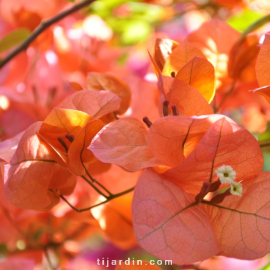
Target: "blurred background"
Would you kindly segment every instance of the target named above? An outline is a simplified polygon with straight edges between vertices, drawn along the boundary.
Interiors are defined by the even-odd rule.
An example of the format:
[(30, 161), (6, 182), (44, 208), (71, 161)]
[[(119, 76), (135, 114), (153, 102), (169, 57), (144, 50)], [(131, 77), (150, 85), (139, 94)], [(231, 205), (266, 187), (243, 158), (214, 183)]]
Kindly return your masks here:
[[(254, 23), (270, 13), (270, 0), (144, 0), (133, 1), (121, 0), (96, 0), (87, 7), (76, 12), (53, 24), (33, 41), (30, 46), (15, 57), (0, 69), (0, 140), (4, 141), (17, 135), (35, 122), (44, 120), (53, 107), (69, 95), (86, 86), (86, 77), (89, 72), (111, 73), (129, 84), (133, 97), (131, 105), (124, 116), (131, 116), (140, 119), (146, 115), (152, 120), (158, 118), (156, 77), (150, 61), (148, 52), (154, 55), (156, 39), (165, 38), (180, 42), (213, 18), (217, 18), (225, 22), (238, 32), (244, 32)], [(0, 270), (5, 269), (63, 269), (70, 270), (81, 269), (115, 269), (114, 265), (97, 265), (97, 259), (123, 259), (157, 260), (138, 246), (133, 233), (130, 213), (131, 195), (83, 214), (78, 214), (62, 202), (46, 213), (20, 209), (9, 204), (5, 198), (3, 188), (3, 170), (4, 160), (0, 160), (2, 169), (2, 175), (0, 183)], [(42, 20), (50, 18), (71, 7), (80, 1), (56, 0), (0, 0), (0, 59), (3, 59), (39, 25)], [(223, 103), (220, 112), (229, 116), (242, 126), (247, 129), (261, 142), (268, 142), (270, 138), (270, 105), (260, 96), (253, 97), (248, 91), (258, 87), (254, 69), (257, 54), (253, 60), (253, 67), (248, 74), (238, 80), (237, 91)], [(246, 261), (217, 257), (198, 264), (196, 269), (270, 269), (270, 258), (267, 254), (265, 258), (254, 261)], [(115, 166), (112, 174), (112, 166), (105, 172), (93, 172), (94, 176), (105, 183), (110, 180), (113, 186), (115, 182), (123, 190), (135, 184), (140, 173), (131, 173)], [(91, 192), (79, 178), (75, 191), (68, 199), (79, 208), (87, 207), (91, 201)], [(258, 37), (257, 49), (262, 43), (266, 32), (270, 30), (268, 19), (252, 32)], [(264, 170), (270, 171), (270, 149), (264, 146), (263, 151), (265, 162)], [(217, 97), (223, 98), (227, 86), (222, 81), (217, 87)], [(179, 267), (160, 265), (162, 269), (179, 269)], [(146, 99), (152, 100), (142, 108), (141, 102)], [(122, 209), (123, 203), (127, 205), (127, 212)], [(6, 148), (0, 147), (0, 153), (4, 152)], [(122, 183), (117, 183), (120, 176)]]

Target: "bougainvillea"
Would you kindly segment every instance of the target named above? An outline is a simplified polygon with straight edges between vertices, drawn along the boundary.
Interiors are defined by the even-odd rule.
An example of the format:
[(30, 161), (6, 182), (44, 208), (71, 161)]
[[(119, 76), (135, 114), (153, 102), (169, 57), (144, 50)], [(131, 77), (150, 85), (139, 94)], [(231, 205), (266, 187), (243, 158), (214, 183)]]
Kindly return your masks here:
[(259, 269), (269, 263), (270, 241), (270, 205), (269, 126), (270, 112), (269, 33), (270, 9), (263, 1), (205, 1), (204, 5), (196, 1), (93, 1), (47, 1), (46, 7), (34, 1), (3, 0), (1, 4), (0, 53), (0, 162), (1, 166), (0, 203), (0, 268), (7, 269), (162, 269)]

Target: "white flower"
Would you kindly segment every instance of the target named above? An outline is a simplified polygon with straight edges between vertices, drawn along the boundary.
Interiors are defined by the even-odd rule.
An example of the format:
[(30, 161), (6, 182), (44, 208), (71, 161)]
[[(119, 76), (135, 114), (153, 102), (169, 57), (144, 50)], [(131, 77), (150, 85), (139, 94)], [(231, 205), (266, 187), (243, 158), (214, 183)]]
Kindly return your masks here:
[(215, 171), (219, 179), (222, 184), (227, 184), (225, 183), (233, 184), (236, 177), (236, 171), (234, 171), (232, 167), (228, 165), (223, 165), (220, 167)]
[(237, 183), (237, 182), (232, 183), (231, 186), (230, 193), (233, 195), (242, 196), (242, 184), (240, 183), (241, 181)]

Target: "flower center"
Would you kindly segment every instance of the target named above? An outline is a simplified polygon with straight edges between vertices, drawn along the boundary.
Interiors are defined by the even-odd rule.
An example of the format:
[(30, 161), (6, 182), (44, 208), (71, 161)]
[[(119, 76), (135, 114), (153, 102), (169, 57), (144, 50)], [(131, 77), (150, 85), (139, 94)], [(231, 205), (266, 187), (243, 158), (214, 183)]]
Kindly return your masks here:
[(229, 176), (228, 173), (224, 173), (224, 177), (228, 177)]

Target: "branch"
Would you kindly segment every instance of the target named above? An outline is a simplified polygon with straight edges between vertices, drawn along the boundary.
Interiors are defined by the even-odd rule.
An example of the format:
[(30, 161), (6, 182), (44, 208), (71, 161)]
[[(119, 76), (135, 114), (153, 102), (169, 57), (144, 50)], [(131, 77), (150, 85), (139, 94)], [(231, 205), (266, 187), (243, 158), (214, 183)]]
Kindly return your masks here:
[(29, 36), (27, 39), (26, 39), (19, 45), (9, 54), (2, 60), (0, 62), (0, 68), (1, 68), (5, 65), (18, 54), (22, 51), (27, 49), (30, 44), (44, 31), (53, 24), (61, 20), (67, 16), (94, 2), (96, 0), (85, 0), (69, 9), (64, 11), (49, 19), (42, 20), (41, 22), (34, 30)]
[(53, 265), (50, 258), (47, 248), (44, 248), (44, 253), (47, 260), (49, 266), (51, 270), (56, 270), (56, 269)]
[(81, 159), (81, 161), (84, 168), (88, 177), (92, 180), (93, 183), (95, 183), (101, 187), (104, 191), (108, 193), (109, 196), (113, 195), (112, 194), (109, 190), (95, 179), (91, 176), (84, 164), (82, 160), (82, 156)]
[(106, 197), (108, 198), (104, 201), (94, 205), (87, 208), (82, 209), (78, 209), (71, 204), (70, 203), (62, 194), (59, 195), (72, 209), (79, 213), (86, 211), (91, 210), (91, 209), (106, 203), (116, 198), (124, 195), (134, 190), (134, 187), (131, 188), (122, 192), (115, 194), (110, 195), (112, 196)]
[(93, 183), (88, 180), (85, 176), (81, 175), (82, 178), (96, 191), (101, 195), (107, 199), (108, 198), (110, 197), (106, 195), (96, 187)]
[(269, 147), (270, 146), (270, 142), (265, 142), (267, 143), (261, 143), (260, 146), (261, 148), (265, 147)]

